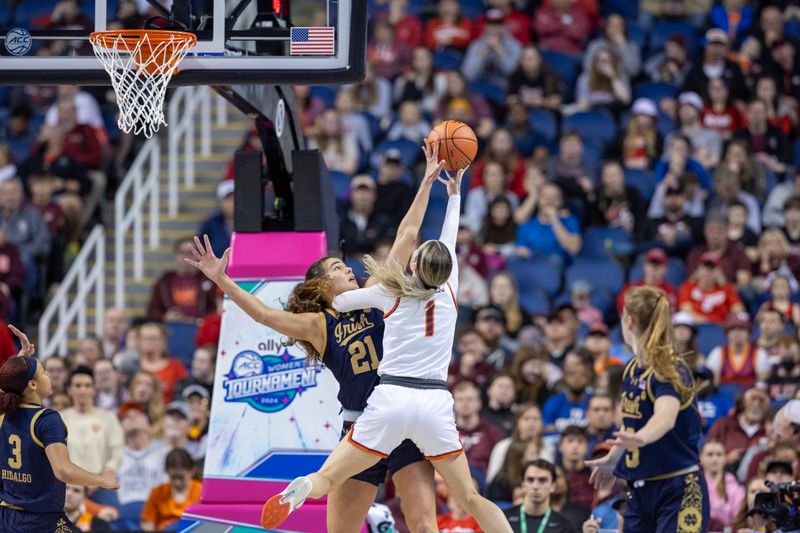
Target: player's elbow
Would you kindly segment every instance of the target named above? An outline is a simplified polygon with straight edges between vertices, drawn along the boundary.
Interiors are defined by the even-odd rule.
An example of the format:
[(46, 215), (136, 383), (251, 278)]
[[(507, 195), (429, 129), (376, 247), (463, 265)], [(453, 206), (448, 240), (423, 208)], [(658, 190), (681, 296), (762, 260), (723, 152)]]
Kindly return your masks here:
[(64, 483), (69, 483), (70, 479), (69, 480), (68, 468), (64, 465), (54, 465), (53, 470), (54, 476), (60, 481)]

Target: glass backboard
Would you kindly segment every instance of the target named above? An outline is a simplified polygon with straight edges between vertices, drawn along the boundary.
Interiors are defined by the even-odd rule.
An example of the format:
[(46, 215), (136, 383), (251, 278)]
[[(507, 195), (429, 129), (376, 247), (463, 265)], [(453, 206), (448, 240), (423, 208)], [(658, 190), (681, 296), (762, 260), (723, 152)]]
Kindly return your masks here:
[(363, 76), (366, 35), (366, 0), (0, 0), (0, 84), (38, 83), (43, 84), (108, 84), (110, 79), (94, 55), (89, 40), (91, 32), (112, 29), (171, 29), (193, 32), (197, 37), (197, 43), (180, 65), (180, 71), (172, 80), (172, 85), (270, 83), (314, 83), (355, 81)]

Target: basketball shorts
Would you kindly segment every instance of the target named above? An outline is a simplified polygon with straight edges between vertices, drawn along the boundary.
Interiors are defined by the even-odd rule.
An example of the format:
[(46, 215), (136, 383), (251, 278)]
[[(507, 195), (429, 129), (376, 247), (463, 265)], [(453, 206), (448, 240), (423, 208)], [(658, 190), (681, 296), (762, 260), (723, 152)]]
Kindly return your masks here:
[(456, 426), (453, 408), (453, 399), (449, 390), (433, 389), (420, 389), (388, 384), (379, 384), (373, 391), (369, 398), (366, 408), (351, 429), (347, 437), (352, 444), (363, 450), (383, 458), (388, 457), (405, 439), (410, 439), (422, 453), (427, 460), (435, 460), (457, 455), (463, 451)]
[[(388, 472), (392, 474), (411, 464), (425, 460), (422, 454), (416, 446), (411, 440), (406, 439), (396, 448), (389, 454), (388, 458), (382, 458), (377, 464), (352, 477), (354, 479), (366, 482), (376, 486), (384, 483)], [(342, 433), (342, 438), (346, 437), (350, 430), (353, 424), (352, 422), (344, 422)]]
[(0, 532), (28, 533), (79, 533), (79, 531), (70, 521), (63, 512), (45, 513), (37, 513), (0, 506)]
[(626, 509), (624, 513), (624, 533), (707, 533), (709, 529), (710, 511), (707, 485), (702, 470), (660, 480), (629, 483)]

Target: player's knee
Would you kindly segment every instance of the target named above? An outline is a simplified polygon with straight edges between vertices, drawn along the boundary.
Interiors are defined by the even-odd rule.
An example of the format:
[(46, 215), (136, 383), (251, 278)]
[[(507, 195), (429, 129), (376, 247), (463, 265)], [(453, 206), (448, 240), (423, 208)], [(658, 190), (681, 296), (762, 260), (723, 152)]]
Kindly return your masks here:
[(477, 491), (473, 488), (468, 488), (464, 493), (456, 496), (457, 500), (464, 510), (471, 514), (473, 512), (483, 499)]

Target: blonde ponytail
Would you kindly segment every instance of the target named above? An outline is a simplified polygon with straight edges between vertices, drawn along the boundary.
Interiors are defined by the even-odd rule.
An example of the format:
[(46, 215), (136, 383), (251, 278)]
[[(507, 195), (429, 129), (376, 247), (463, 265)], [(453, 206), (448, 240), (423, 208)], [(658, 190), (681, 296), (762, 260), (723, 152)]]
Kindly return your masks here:
[(416, 257), (416, 272), (412, 275), (407, 274), (403, 266), (393, 259), (388, 260), (383, 264), (378, 263), (375, 259), (368, 255), (364, 256), (364, 263), (370, 276), (375, 278), (391, 296), (404, 297), (420, 300), (426, 300), (435, 294), (437, 288), (445, 283), (449, 277), (453, 267), (453, 262), (449, 251), (445, 244), (439, 241), (432, 240), (424, 243), (419, 247)]

